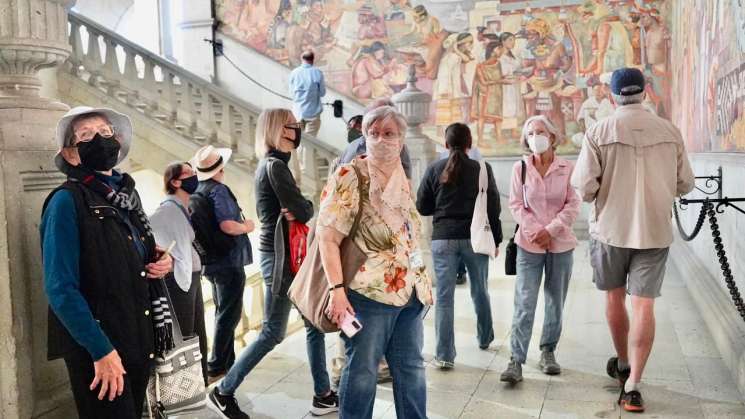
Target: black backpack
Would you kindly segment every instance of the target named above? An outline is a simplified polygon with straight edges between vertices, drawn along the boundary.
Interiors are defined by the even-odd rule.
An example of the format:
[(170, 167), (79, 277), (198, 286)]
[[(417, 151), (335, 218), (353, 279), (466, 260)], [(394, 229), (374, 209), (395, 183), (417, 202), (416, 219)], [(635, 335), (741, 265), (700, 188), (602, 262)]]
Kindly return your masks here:
[[(236, 237), (225, 233), (221, 230), (217, 221), (213, 204), (209, 197), (210, 192), (219, 184), (210, 180), (200, 183), (195, 193), (190, 196), (189, 207), (191, 211), (191, 221), (195, 234), (195, 239), (194, 246), (198, 253), (203, 265), (210, 265), (215, 263), (226, 257), (236, 245)], [(231, 196), (235, 199), (231, 191), (228, 189)]]

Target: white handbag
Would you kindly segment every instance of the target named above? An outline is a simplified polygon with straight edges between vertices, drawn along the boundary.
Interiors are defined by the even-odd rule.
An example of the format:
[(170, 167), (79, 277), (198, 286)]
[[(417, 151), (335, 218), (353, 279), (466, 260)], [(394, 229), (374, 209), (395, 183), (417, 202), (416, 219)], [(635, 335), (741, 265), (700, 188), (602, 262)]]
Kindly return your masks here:
[(494, 259), (496, 251), (496, 246), (493, 235), (487, 212), (487, 199), (488, 177), (485, 161), (480, 161), (479, 184), (479, 191), (475, 203), (474, 212), (470, 229), (471, 235), (471, 242), (474, 253), (487, 255)]

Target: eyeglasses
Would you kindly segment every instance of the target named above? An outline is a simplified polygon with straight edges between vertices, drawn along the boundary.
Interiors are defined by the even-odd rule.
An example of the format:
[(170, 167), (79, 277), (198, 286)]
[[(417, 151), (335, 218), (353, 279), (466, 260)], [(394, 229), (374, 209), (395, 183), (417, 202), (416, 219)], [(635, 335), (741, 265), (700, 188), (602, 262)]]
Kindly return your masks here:
[(114, 128), (110, 125), (104, 125), (99, 127), (96, 129), (86, 129), (78, 131), (74, 134), (74, 138), (79, 142), (89, 142), (94, 138), (97, 133), (104, 137), (109, 138), (114, 135)]
[(302, 124), (298, 122), (299, 123), (293, 123), (284, 125), (284, 128), (291, 129), (301, 128), (302, 130)]
[(400, 136), (399, 132), (389, 131), (379, 132), (374, 130), (370, 130), (369, 132), (368, 130), (367, 137), (368, 137), (376, 139), (381, 138), (386, 140), (390, 140), (399, 138)]

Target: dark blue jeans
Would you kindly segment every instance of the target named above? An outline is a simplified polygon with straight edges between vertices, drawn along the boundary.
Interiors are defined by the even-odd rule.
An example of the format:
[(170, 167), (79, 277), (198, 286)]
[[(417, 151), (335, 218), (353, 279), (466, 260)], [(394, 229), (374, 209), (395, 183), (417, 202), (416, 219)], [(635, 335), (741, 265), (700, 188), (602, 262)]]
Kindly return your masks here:
[[(265, 286), (264, 318), (260, 334), (252, 344), (244, 350), (218, 386), (219, 393), (225, 395), (232, 395), (248, 374), (272, 349), (284, 339), (292, 303), (286, 295), (274, 297), (271, 290), (273, 281), (272, 272), (276, 254), (260, 252), (261, 271), (264, 278)], [(307, 327), (306, 332), (306, 342), (309, 361), (314, 383), (314, 391), (316, 395), (325, 395), (330, 389), (330, 383), (326, 365), (325, 342), (324, 335), (313, 327)]]
[(426, 419), (426, 384), (424, 362), (422, 354), (423, 340), (422, 304), (414, 294), (406, 305), (398, 307), (377, 302), (352, 291), (349, 291), (349, 300), (362, 326), (361, 330), (351, 339), (342, 334), (346, 349), (347, 363), (342, 373), (339, 392), (340, 402), (339, 419), (368, 419), (372, 417), (376, 393), (378, 366), (381, 359), (385, 356), (393, 379), (393, 394), (397, 418), (416, 419)]
[(458, 264), (461, 260), (467, 267), (469, 278), (470, 290), (477, 321), (477, 337), (480, 346), (488, 346), (494, 339), (493, 323), (487, 283), (489, 256), (474, 253), (469, 239), (462, 240), (433, 240), (431, 244), (435, 274), (437, 279), (435, 313), (435, 327), (437, 344), (436, 349), (436, 358), (441, 361), (454, 362), (456, 354), (454, 332), (454, 295)]
[(217, 375), (225, 372), (233, 365), (235, 358), (234, 344), (236, 327), (240, 320), (243, 306), (243, 295), (246, 278), (244, 268), (234, 268), (221, 270), (205, 277), (212, 283), (213, 299), (216, 307), (214, 337), (212, 351), (208, 363), (208, 375)]

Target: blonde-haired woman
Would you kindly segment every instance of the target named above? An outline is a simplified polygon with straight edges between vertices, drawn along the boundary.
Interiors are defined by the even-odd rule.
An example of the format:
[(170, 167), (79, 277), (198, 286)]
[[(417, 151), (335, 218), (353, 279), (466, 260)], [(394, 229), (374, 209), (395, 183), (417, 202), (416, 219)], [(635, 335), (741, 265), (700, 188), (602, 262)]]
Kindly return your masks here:
[[(246, 376), (285, 336), (289, 314), (292, 306), (286, 292), (292, 275), (289, 270), (288, 253), (280, 254), (275, 249), (282, 251), (287, 248), (288, 237), (275, 237), (275, 228), (280, 217), (305, 223), (313, 217), (313, 203), (303, 197), (288, 167), (292, 150), (300, 145), (302, 128), (288, 109), (267, 109), (260, 114), (257, 125), (256, 140), (262, 147), (262, 158), (256, 171), (255, 190), (258, 216), (261, 222), (260, 245), (260, 266), (265, 284), (264, 318), (261, 331), (256, 340), (242, 352), (219, 385), (210, 394), (209, 407), (228, 418), (247, 418), (235, 402), (234, 393)], [(315, 392), (311, 408), (312, 415), (324, 415), (338, 410), (338, 397), (331, 389), (326, 363), (324, 335), (310, 326), (307, 330), (307, 348)]]
[(524, 124), (521, 141), (526, 156), (513, 167), (509, 205), (512, 214), (519, 226), (515, 240), (518, 246), (517, 263), (511, 342), (512, 357), (507, 368), (501, 376), (501, 380), (514, 384), (522, 380), (522, 366), (526, 360), (542, 276), (544, 271), (545, 316), (540, 344), (541, 356), (539, 367), (545, 373), (551, 375), (559, 374), (561, 370), (554, 355), (561, 333), (563, 308), (566, 297), (573, 264), (573, 250), (578, 243), (572, 229), (579, 211), (580, 199), (570, 184), (573, 163), (555, 155), (556, 147), (561, 143), (562, 135), (553, 123), (544, 115), (530, 117)]

